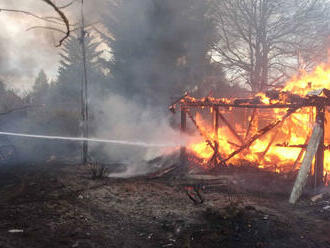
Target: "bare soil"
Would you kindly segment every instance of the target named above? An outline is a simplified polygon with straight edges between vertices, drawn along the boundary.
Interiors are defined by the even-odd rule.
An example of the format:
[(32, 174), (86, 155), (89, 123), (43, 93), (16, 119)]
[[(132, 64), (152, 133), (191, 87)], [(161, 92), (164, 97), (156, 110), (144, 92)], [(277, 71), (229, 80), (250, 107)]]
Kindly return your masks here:
[[(49, 164), (39, 166), (35, 165), (15, 167), (2, 167), (0, 171), (0, 247), (8, 248), (31, 247), (151, 247), (266, 247), (302, 247), (307, 248), (330, 247), (330, 211), (323, 209), (325, 201), (313, 202), (306, 196), (295, 206), (288, 204), (288, 195), (291, 184), (277, 176), (233, 170), (223, 174), (223, 183), (208, 185), (207, 179), (200, 183), (202, 196), (206, 200), (201, 204), (195, 204), (187, 195), (185, 186), (195, 183), (190, 180), (175, 178), (166, 178), (152, 179), (145, 177), (125, 179), (116, 179), (110, 178), (91, 180), (89, 171), (85, 166)], [(23, 230), (15, 233), (14, 229)]]

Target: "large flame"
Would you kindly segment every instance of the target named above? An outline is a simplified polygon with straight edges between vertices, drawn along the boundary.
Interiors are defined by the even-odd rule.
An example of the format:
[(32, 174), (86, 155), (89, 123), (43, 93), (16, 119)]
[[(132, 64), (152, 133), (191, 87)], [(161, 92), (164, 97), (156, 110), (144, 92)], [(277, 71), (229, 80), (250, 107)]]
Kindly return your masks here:
[[(289, 117), (279, 126), (261, 138), (254, 141), (250, 147), (229, 160), (232, 164), (239, 164), (243, 161), (248, 161), (253, 163), (260, 168), (272, 169), (278, 172), (287, 172), (299, 168), (303, 158), (304, 153), (304, 149), (300, 147), (287, 147), (291, 145), (302, 145), (307, 144), (315, 121), (315, 108), (309, 107), (305, 107), (300, 109)], [(330, 89), (330, 65), (322, 64), (315, 68), (312, 72), (301, 71), (299, 75), (295, 76), (288, 81), (281, 92), (289, 92), (304, 97), (311, 91), (318, 90), (323, 88)], [(221, 124), (217, 135), (208, 121), (203, 120), (203, 115), (196, 113), (196, 121), (202, 133), (207, 134), (208, 139), (213, 141), (217, 140), (219, 145), (218, 148), (220, 155), (224, 158), (239, 148), (240, 142), (226, 125)], [(199, 137), (196, 141), (191, 143), (188, 147), (193, 153), (203, 160), (205, 166), (212, 166), (209, 162), (215, 152), (206, 141)], [(260, 124), (265, 118), (272, 120), (280, 119), (287, 113), (287, 109), (272, 109), (268, 110), (257, 110), (253, 123), (254, 130), (250, 130), (250, 138), (257, 129), (257, 127), (262, 128), (266, 124)], [(329, 146), (330, 142), (329, 122), (330, 118), (329, 109), (327, 109), (326, 116), (325, 139), (325, 144)], [(247, 128), (248, 119), (245, 123), (235, 124), (235, 129), (245, 140), (249, 138), (244, 136), (244, 133)], [(325, 150), (325, 173), (330, 174), (330, 150)], [(232, 120), (236, 110), (230, 111), (224, 109), (219, 111), (230, 120)], [(263, 93), (258, 94), (264, 104), (276, 103)], [(284, 93), (282, 98), (281, 94), (278, 100), (274, 100), (284, 104), (287, 99)], [(252, 110), (248, 110), (251, 117)]]

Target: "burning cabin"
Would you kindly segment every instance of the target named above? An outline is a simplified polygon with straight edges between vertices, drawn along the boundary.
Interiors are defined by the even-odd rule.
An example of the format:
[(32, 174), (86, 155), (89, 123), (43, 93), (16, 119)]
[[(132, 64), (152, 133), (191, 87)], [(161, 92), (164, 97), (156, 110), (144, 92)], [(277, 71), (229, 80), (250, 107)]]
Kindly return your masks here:
[[(186, 146), (181, 148), (182, 159), (197, 158), (201, 166), (208, 168), (231, 165), (237, 166), (245, 162), (266, 170), (272, 170), (278, 173), (286, 173), (298, 170), (307, 156), (311, 157), (314, 166), (309, 166), (311, 174), (314, 178), (315, 187), (328, 183), (328, 177), (330, 170), (330, 127), (328, 122), (330, 115), (330, 65), (320, 65), (311, 73), (302, 72), (299, 76), (293, 78), (280, 90), (272, 90), (257, 94), (253, 97), (232, 99), (208, 97), (199, 99), (186, 95), (171, 105), (170, 110), (175, 113), (178, 107), (181, 112), (181, 131), (185, 132), (193, 125), (197, 134)], [(308, 152), (312, 147), (315, 151)], [(319, 136), (314, 135), (317, 130)]]

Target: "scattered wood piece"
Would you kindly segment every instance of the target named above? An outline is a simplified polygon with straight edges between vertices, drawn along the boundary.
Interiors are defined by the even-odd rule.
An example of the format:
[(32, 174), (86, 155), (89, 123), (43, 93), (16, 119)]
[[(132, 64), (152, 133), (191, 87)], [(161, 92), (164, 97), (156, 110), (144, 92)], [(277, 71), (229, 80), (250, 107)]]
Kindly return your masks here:
[(220, 180), (227, 181), (232, 178), (232, 176), (224, 175), (217, 175), (201, 174), (197, 174), (195, 175), (188, 175), (189, 180), (190, 179), (199, 180), (205, 180), (209, 181), (216, 180)]
[(7, 231), (10, 233), (22, 233), (25, 231), (22, 229), (12, 229)]
[(187, 186), (185, 187), (185, 191), (190, 200), (191, 200), (196, 204), (200, 204), (204, 203), (204, 199), (202, 195), (201, 194), (200, 189), (201, 191), (201, 185), (194, 185), (192, 186)]
[(179, 165), (175, 164), (167, 168), (163, 169), (160, 170), (155, 172), (148, 175), (147, 178), (152, 179), (154, 179), (166, 176), (167, 175), (174, 171), (178, 166)]
[(320, 193), (322, 194), (318, 194), (312, 197), (311, 196), (311, 201), (314, 202), (315, 202), (323, 198), (324, 194), (325, 193)]

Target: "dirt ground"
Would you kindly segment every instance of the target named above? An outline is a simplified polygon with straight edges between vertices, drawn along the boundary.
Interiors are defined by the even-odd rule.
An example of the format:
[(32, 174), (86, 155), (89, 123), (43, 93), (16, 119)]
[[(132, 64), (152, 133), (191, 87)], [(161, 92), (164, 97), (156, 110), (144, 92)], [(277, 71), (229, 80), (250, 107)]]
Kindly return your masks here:
[(165, 178), (153, 179), (142, 177), (127, 179), (116, 179), (110, 178), (91, 180), (89, 171), (86, 167), (74, 165), (47, 164), (40, 166), (3, 167), (0, 171), (0, 247), (8, 248), (29, 247), (144, 247), (215, 247), (302, 247), (307, 248), (330, 247), (330, 212), (326, 207), (329, 201), (321, 200), (313, 202), (306, 195), (295, 207), (288, 204), (288, 196), (291, 185), (284, 182), (278, 177), (271, 177), (265, 174), (258, 177), (253, 173), (235, 172), (227, 173), (221, 183), (214, 183), (210, 186), (207, 182), (200, 186), (204, 203), (196, 204), (188, 197), (184, 186), (190, 182), (176, 178)]

